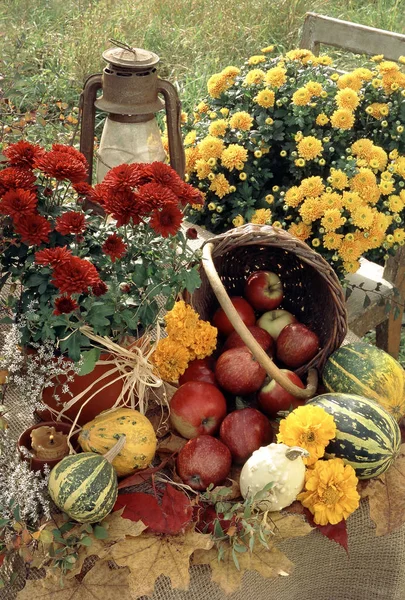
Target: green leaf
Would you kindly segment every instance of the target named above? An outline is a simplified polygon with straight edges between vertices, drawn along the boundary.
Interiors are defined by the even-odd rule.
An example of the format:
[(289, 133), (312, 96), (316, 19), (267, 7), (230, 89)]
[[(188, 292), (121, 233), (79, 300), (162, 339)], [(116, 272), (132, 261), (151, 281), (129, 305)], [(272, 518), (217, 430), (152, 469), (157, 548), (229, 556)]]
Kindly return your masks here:
[(15, 322), (10, 317), (6, 316), (0, 320), (0, 324), (4, 324), (7, 325), (12, 324)]
[(135, 271), (132, 276), (132, 280), (138, 288), (139, 287), (144, 287), (147, 282), (148, 277), (146, 268), (144, 265), (141, 265), (137, 266)]
[(40, 541), (46, 544), (52, 543), (54, 540), (54, 536), (51, 531), (45, 529), (40, 532), (40, 536), (39, 537)]
[(195, 267), (185, 273), (184, 279), (184, 283), (186, 288), (188, 292), (192, 294), (201, 284), (201, 280), (198, 272), (196, 267)]
[(400, 316), (401, 311), (400, 310), (397, 305), (396, 307), (395, 305), (394, 312), (393, 316), (394, 320), (397, 320)]
[(80, 376), (86, 375), (90, 373), (94, 370), (96, 363), (99, 359), (101, 351), (99, 348), (93, 348), (90, 350), (82, 353), (82, 360), (83, 362), (80, 370), (79, 375)]
[(108, 534), (108, 530), (102, 526), (100, 525), (96, 525), (94, 528), (94, 535), (96, 538), (97, 539), (106, 539), (109, 537)]
[(363, 303), (363, 308), (366, 309), (369, 305), (370, 307), (371, 301), (370, 297), (366, 293)]
[(21, 518), (19, 505), (18, 505), (14, 508), (13, 513), (13, 515), (16, 522), (21, 522)]
[(89, 536), (85, 536), (80, 540), (80, 544), (89, 547), (87, 546), (91, 546), (93, 542), (91, 538)]
[(76, 331), (66, 339), (60, 341), (60, 348), (62, 352), (67, 351), (69, 356), (74, 362), (79, 362), (81, 355), (81, 344), (85, 345), (88, 344), (88, 340), (78, 331)]

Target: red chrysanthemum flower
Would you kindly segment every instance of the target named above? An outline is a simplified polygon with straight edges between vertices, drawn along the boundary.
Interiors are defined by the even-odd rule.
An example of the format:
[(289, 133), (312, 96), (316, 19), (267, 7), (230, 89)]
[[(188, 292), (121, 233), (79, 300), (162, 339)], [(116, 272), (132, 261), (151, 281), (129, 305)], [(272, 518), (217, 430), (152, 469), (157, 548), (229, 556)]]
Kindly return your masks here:
[(58, 315), (71, 313), (79, 308), (79, 306), (76, 301), (69, 296), (63, 296), (56, 299), (54, 305), (55, 305), (55, 309), (53, 312), (54, 315)]
[(189, 227), (186, 232), (186, 237), (191, 240), (194, 240), (198, 238), (198, 233), (196, 228), (190, 227)]
[(21, 236), (22, 242), (29, 246), (34, 245), (40, 245), (41, 243), (49, 241), (49, 234), (51, 230), (51, 226), (47, 219), (37, 213), (32, 215), (29, 215), (22, 219), (18, 220), (15, 224), (15, 231)]
[(121, 258), (126, 253), (127, 245), (123, 241), (121, 237), (114, 233), (108, 237), (102, 246), (103, 252), (109, 256), (114, 263), (117, 258)]
[(59, 265), (54, 269), (52, 283), (56, 287), (62, 292), (69, 295), (75, 293), (84, 293), (88, 291), (88, 288), (98, 284), (100, 280), (98, 273), (94, 265), (88, 261), (72, 255), (68, 260)]
[(83, 153), (82, 153), (75, 148), (71, 146), (62, 144), (58, 144), (56, 143), (52, 145), (52, 151), (58, 152), (62, 152), (71, 156), (75, 159), (78, 160), (84, 164), (87, 170), (87, 168), (88, 164), (86, 158)]
[(22, 168), (23, 169), (31, 169), (36, 159), (45, 154), (45, 150), (38, 145), (35, 145), (23, 140), (11, 145), (2, 152), (7, 158), (10, 165)]
[(150, 220), (150, 225), (156, 233), (160, 233), (163, 237), (167, 237), (170, 235), (175, 235), (179, 229), (183, 218), (183, 214), (176, 205), (171, 204), (164, 207), (161, 211), (157, 210), (154, 211)]
[(17, 220), (21, 217), (34, 214), (36, 210), (38, 200), (34, 192), (18, 188), (15, 190), (10, 190), (4, 194), (2, 199), (0, 201), (0, 213), (10, 216), (12, 219)]
[(36, 179), (32, 172), (16, 167), (8, 167), (1, 171), (0, 172), (0, 197), (4, 195), (5, 192), (19, 188), (33, 190)]
[(82, 233), (85, 229), (85, 217), (83, 213), (75, 212), (76, 211), (71, 211), (63, 214), (56, 219), (56, 223), (55, 228), (60, 234), (65, 235), (73, 234), (77, 235)]
[(200, 190), (182, 181), (182, 187), (178, 194), (179, 201), (182, 206), (186, 206), (187, 204), (194, 205), (200, 205), (204, 204), (204, 198)]
[(179, 202), (177, 195), (169, 188), (158, 183), (150, 182), (140, 187), (138, 193), (140, 205), (142, 206), (142, 214), (148, 214), (151, 210), (170, 205), (177, 206)]
[(87, 168), (84, 162), (71, 153), (63, 151), (51, 150), (35, 161), (34, 167), (42, 171), (43, 173), (60, 181), (67, 180), (73, 183), (78, 183), (87, 179)]
[(101, 279), (98, 283), (92, 286), (92, 292), (94, 296), (99, 297), (105, 294), (108, 290), (108, 287)]
[(102, 183), (108, 191), (118, 192), (131, 190), (145, 183), (151, 179), (150, 165), (142, 163), (134, 163), (130, 164), (123, 164), (112, 168), (106, 175)]
[(158, 183), (171, 189), (176, 195), (180, 193), (181, 189), (182, 189), (183, 181), (175, 170), (171, 166), (161, 162), (157, 161), (149, 165), (152, 175), (152, 181)]
[(92, 186), (86, 182), (79, 182), (72, 185), (73, 188), (79, 196), (89, 197), (92, 194), (93, 190)]
[(70, 250), (68, 250), (66, 246), (41, 250), (35, 253), (35, 263), (39, 265), (49, 266), (53, 269), (58, 266), (69, 260), (72, 255)]
[(141, 222), (140, 216), (141, 212), (141, 204), (139, 203), (137, 194), (131, 191), (122, 191), (118, 193), (109, 193), (107, 197), (104, 200), (103, 208), (108, 213), (117, 221), (117, 226), (127, 225), (132, 218), (132, 224), (136, 225)]

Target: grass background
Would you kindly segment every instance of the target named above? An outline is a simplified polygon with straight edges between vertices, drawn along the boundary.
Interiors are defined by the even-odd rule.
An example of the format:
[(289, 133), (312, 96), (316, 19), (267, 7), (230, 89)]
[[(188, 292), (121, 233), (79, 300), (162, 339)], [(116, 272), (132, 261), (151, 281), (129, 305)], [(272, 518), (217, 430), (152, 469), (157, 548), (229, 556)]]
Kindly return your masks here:
[[(77, 133), (78, 104), (81, 89), (87, 76), (103, 69), (102, 51), (112, 46), (108, 38), (119, 39), (132, 45), (153, 51), (160, 56), (159, 74), (176, 85), (185, 110), (189, 111), (205, 96), (207, 77), (231, 64), (237, 66), (251, 55), (259, 53), (261, 47), (274, 44), (280, 52), (298, 47), (305, 13), (309, 11), (405, 34), (405, 0), (227, 0), (108, 0), (0, 0), (0, 116), (0, 144), (16, 141), (22, 137), (46, 146), (54, 142), (69, 143)], [(349, 65), (353, 57), (332, 51), (339, 64)], [(405, 364), (405, 338), (400, 358)], [(101, 133), (102, 122), (99, 118), (96, 133)]]

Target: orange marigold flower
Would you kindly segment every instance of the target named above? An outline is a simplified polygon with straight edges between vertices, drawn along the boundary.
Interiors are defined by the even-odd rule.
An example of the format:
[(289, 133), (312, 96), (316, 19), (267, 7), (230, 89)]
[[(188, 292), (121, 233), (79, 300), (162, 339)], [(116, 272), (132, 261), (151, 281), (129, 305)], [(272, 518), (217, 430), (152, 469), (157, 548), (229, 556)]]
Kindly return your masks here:
[(298, 222), (300, 223), (295, 223), (291, 224), (288, 230), (289, 233), (302, 240), (302, 241), (306, 241), (310, 236), (312, 232), (311, 226), (310, 225), (303, 222)]
[(344, 108), (340, 108), (334, 112), (331, 116), (331, 123), (333, 127), (341, 129), (350, 129), (354, 126), (355, 118), (353, 112), (349, 110)]
[(339, 108), (347, 109), (352, 111), (356, 109), (360, 102), (359, 96), (353, 89), (349, 88), (345, 88), (338, 91), (335, 98), (336, 103)]
[(292, 103), (298, 106), (304, 106), (308, 104), (311, 100), (311, 94), (308, 89), (307, 89), (303, 87), (298, 89), (297, 89), (292, 96)]
[(278, 88), (285, 84), (287, 80), (286, 70), (279, 66), (268, 70), (265, 74), (264, 80), (266, 84), (270, 85), (274, 87)]
[(307, 196), (314, 197), (321, 195), (325, 190), (325, 186), (320, 176), (311, 176), (313, 177), (306, 178), (301, 181), (300, 190), (303, 196)]
[(250, 130), (253, 124), (253, 119), (250, 114), (245, 111), (238, 111), (231, 116), (229, 123), (230, 127), (244, 131)]
[(183, 346), (169, 337), (159, 340), (157, 347), (151, 357), (151, 360), (156, 367), (158, 373), (161, 378), (169, 382), (176, 382), (185, 371), (190, 360), (190, 352)]

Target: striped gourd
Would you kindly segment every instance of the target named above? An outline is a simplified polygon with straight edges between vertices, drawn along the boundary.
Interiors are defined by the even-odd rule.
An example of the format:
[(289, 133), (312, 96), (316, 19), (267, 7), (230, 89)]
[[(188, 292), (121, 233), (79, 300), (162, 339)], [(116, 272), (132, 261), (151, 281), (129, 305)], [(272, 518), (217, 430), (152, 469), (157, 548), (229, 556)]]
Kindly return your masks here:
[(328, 391), (341, 393), (356, 394), (377, 401), (399, 421), (405, 414), (405, 372), (401, 365), (391, 356), (382, 350), (372, 345), (362, 342), (355, 342), (339, 348), (330, 356), (325, 366), (322, 376), (324, 384)]
[(117, 474), (110, 463), (125, 443), (125, 435), (115, 445), (105, 456), (89, 452), (66, 456), (51, 471), (48, 484), (48, 488), (51, 498), (59, 508), (73, 519), (82, 523), (92, 523), (100, 521), (111, 512), (117, 499), (118, 487)]
[(372, 400), (351, 394), (325, 393), (312, 399), (307, 403), (319, 406), (334, 417), (337, 430), (336, 437), (329, 444), (326, 449), (325, 458), (339, 457), (354, 468), (359, 479), (366, 479), (378, 476), (388, 469), (398, 454), (401, 443), (401, 432), (395, 419), (380, 405)]

